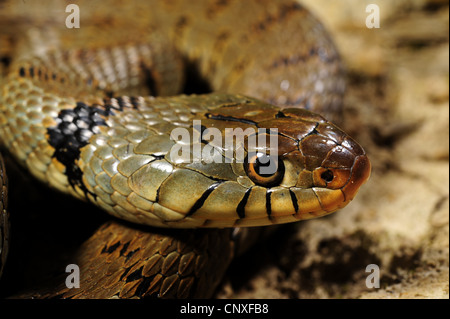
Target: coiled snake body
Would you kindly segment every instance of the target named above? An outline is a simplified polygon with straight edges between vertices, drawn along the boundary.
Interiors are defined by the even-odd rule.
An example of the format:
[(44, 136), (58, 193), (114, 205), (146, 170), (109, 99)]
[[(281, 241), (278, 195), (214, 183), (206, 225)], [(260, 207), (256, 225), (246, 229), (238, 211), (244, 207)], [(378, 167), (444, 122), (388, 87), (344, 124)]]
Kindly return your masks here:
[[(363, 149), (345, 133), (322, 117), (302, 107), (337, 119), (343, 89), (341, 66), (334, 47), (320, 24), (299, 4), (289, 1), (162, 1), (134, 2), (121, 7), (115, 2), (101, 8), (94, 2), (78, 3), (84, 23), (79, 30), (67, 29), (64, 23), (66, 15), (60, 2), (50, 2), (42, 7), (27, 4), (15, 11), (16, 5), (2, 4), (4, 10), (19, 16), (15, 29), (23, 32), (23, 36), (14, 42), (13, 58), (1, 88), (0, 105), (0, 139), (10, 153), (36, 177), (58, 190), (92, 202), (114, 216), (134, 223), (167, 228), (226, 228), (206, 230), (182, 230), (169, 235), (147, 228), (138, 230), (115, 221), (103, 225), (81, 248), (76, 264), (81, 268), (81, 289), (69, 289), (62, 284), (51, 291), (35, 293), (33, 297), (177, 297), (208, 297), (212, 294), (235, 251), (236, 227), (269, 225), (322, 216), (345, 206), (369, 177), (370, 163)], [(271, 149), (269, 145), (252, 149), (248, 137), (231, 152), (223, 145), (230, 128), (251, 129), (261, 141), (276, 137), (278, 149)], [(173, 96), (192, 83), (193, 79), (217, 93)], [(207, 149), (217, 155), (218, 162), (194, 161), (194, 149)], [(189, 148), (189, 162), (175, 161), (170, 152), (175, 146)], [(261, 174), (262, 156), (274, 161), (278, 170), (269, 174)], [(184, 128), (190, 138), (179, 142), (170, 135), (177, 128)], [(244, 151), (245, 160), (236, 159), (239, 147)], [(214, 139), (211, 132), (219, 132), (222, 138)], [(31, 25), (25, 18), (34, 13)], [(201, 121), (201, 125), (195, 126), (193, 120)]]

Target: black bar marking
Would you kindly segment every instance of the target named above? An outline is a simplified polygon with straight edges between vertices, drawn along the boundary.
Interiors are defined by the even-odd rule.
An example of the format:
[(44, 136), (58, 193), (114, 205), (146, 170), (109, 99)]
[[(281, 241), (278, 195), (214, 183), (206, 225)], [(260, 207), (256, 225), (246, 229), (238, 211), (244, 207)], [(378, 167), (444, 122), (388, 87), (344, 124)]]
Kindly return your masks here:
[(250, 188), (245, 192), (244, 196), (238, 205), (236, 209), (236, 211), (238, 215), (241, 219), (245, 218), (245, 207), (247, 203), (249, 196), (251, 192), (252, 188)]
[(271, 214), (271, 193), (272, 193), (269, 189), (266, 193), (266, 206), (267, 214), (270, 220)]
[(299, 208), (296, 196), (294, 192), (290, 189), (289, 190), (289, 191), (293, 205), (296, 213), (298, 213)]
[(223, 183), (222, 181), (218, 182), (217, 182), (209, 186), (208, 188), (202, 195), (195, 203), (191, 208), (189, 212), (186, 215), (186, 217), (193, 215), (198, 209), (202, 207), (204, 203), (209, 196), (219, 185)]

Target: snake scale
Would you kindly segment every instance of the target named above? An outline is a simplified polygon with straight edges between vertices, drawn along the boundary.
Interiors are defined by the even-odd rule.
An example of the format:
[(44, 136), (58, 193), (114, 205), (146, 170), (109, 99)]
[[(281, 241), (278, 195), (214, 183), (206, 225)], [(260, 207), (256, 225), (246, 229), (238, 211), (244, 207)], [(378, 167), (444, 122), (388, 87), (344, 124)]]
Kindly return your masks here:
[[(57, 190), (91, 202), (117, 218), (103, 225), (80, 248), (74, 263), (80, 267), (81, 287), (70, 289), (64, 285), (64, 276), (54, 288), (29, 295), (38, 298), (130, 298), (155, 297), (164, 298), (211, 297), (234, 255), (254, 242), (261, 227), (247, 229), (243, 227), (280, 224), (322, 216), (338, 210), (350, 202), (370, 175), (370, 163), (363, 149), (349, 136), (322, 116), (338, 121), (344, 92), (343, 69), (334, 45), (321, 24), (304, 7), (293, 1), (250, 0), (244, 1), (232, 0), (158, 1), (120, 1), (77, 1), (81, 17), (80, 29), (66, 28), (66, 3), (62, 1), (0, 2), (1, 40), (6, 72), (0, 87), (0, 140), (6, 150), (35, 177)], [(251, 129), (261, 141), (277, 141), (278, 148), (252, 146), (249, 136), (231, 152), (223, 145), (230, 129)], [(7, 251), (6, 176), (0, 164), (2, 192), (0, 228), (3, 266)], [(193, 160), (195, 148), (215, 153), (220, 161)], [(189, 148), (188, 162), (174, 160), (171, 151), (176, 146)], [(199, 139), (177, 140), (170, 136), (177, 127)], [(260, 173), (267, 160), (278, 168), (274, 172)], [(238, 147), (244, 151), (245, 160), (237, 160)], [(213, 139), (211, 133), (219, 131), (221, 138)], [(120, 220), (146, 226), (135, 227)], [(201, 121), (201, 126), (195, 126), (193, 120)]]

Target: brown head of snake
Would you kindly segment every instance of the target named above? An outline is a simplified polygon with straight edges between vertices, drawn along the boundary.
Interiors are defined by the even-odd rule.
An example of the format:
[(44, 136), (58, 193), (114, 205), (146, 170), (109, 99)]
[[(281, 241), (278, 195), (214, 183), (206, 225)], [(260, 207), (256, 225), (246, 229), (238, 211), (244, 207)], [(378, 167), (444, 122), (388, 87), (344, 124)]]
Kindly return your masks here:
[[(198, 1), (131, 3), (113, 13), (109, 7), (97, 8), (82, 2), (78, 4), (88, 23), (76, 31), (66, 28), (55, 10), (39, 14), (44, 7), (23, 6), (14, 12), (25, 37), (16, 40), (7, 76), (2, 83), (0, 99), (0, 138), (6, 149), (37, 178), (58, 190), (92, 202), (114, 216), (134, 223), (167, 228), (223, 228), (280, 224), (326, 215), (347, 205), (370, 175), (370, 163), (364, 151), (351, 137), (322, 116), (298, 107), (304, 107), (335, 118), (343, 88), (341, 66), (333, 45), (320, 24), (303, 7), (292, 1), (270, 1), (220, 2)], [(78, 264), (87, 266), (117, 251), (123, 262), (116, 271), (84, 270), (85, 278), (108, 281), (112, 289), (98, 291), (90, 286), (83, 291), (58, 289), (57, 296), (102, 297), (158, 296), (166, 297), (209, 296), (220, 279), (219, 273), (209, 274), (214, 265), (198, 261), (211, 251), (211, 245), (200, 252), (195, 247), (204, 235), (215, 239), (210, 241), (215, 251), (222, 240), (230, 241), (229, 233), (217, 230), (174, 237), (154, 236), (114, 223), (102, 228), (83, 246)], [(217, 93), (177, 96), (183, 84), (185, 69)], [(131, 265), (127, 254), (132, 248), (141, 252)], [(33, 28), (24, 18), (34, 11)], [(228, 253), (222, 268), (226, 268), (232, 253)], [(189, 271), (184, 268), (190, 261), (194, 265)], [(244, 132), (240, 141), (235, 133)], [(207, 160), (197, 154), (213, 156)], [(127, 278), (140, 278), (137, 283)]]

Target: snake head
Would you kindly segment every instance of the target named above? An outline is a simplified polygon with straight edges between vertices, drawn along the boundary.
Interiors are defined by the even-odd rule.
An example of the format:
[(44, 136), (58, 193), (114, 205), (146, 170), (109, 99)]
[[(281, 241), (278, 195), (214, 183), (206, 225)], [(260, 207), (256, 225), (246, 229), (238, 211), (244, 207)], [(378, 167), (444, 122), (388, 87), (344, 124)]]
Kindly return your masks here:
[(277, 129), (278, 141), (276, 154), (278, 158), (277, 171), (271, 176), (267, 175), (261, 176), (254, 172), (260, 164), (257, 160), (246, 166), (247, 175), (255, 184), (266, 188), (270, 198), (270, 219), (277, 220), (307, 219), (325, 215), (344, 207), (354, 198), (359, 189), (369, 178), (371, 169), (371, 164), (363, 148), (349, 136), (337, 127), (318, 115), (302, 109), (285, 109), (278, 112), (273, 119), (260, 122), (259, 127)]
[[(323, 216), (346, 206), (354, 197), (362, 184), (369, 178), (371, 165), (366, 153), (354, 140), (336, 126), (327, 121), (321, 116), (302, 109), (281, 109), (257, 100), (246, 97), (225, 95), (214, 98), (221, 102), (216, 107), (208, 101), (211, 106), (203, 116), (200, 132), (205, 133), (216, 130), (224, 140), (212, 141), (203, 134), (202, 143), (209, 144), (226, 145), (227, 133), (238, 130), (253, 132), (248, 134), (243, 144), (237, 145), (232, 157), (229, 161), (223, 160), (206, 164), (202, 161), (176, 165), (179, 169), (174, 173), (182, 178), (168, 178), (159, 192), (159, 203), (171, 209), (184, 212), (183, 223), (196, 223), (201, 227), (215, 227), (258, 226), (294, 222), (300, 220)], [(245, 149), (244, 161), (237, 156), (239, 150)], [(218, 147), (220, 154), (226, 156), (228, 148)], [(174, 187), (179, 190), (174, 193)], [(177, 226), (182, 224), (177, 220)]]
[[(363, 149), (345, 133), (319, 115), (300, 109), (281, 109), (258, 100), (239, 95), (212, 94), (208, 95), (147, 99), (145, 109), (142, 105), (138, 113), (133, 108), (121, 110), (121, 116), (110, 116), (101, 128), (102, 134), (95, 134), (81, 150), (79, 165), (83, 184), (97, 204), (117, 217), (154, 226), (187, 228), (196, 227), (227, 227), (256, 226), (286, 223), (325, 215), (343, 207), (352, 200), (360, 187), (368, 179), (370, 172), (370, 163)], [(148, 120), (154, 118), (157, 107), (163, 107), (168, 120), (161, 119), (149, 127)], [(179, 119), (181, 126), (173, 125), (169, 115), (173, 112), (183, 114)], [(116, 128), (131, 127), (133, 134)], [(239, 131), (243, 138), (234, 138)], [(256, 137), (257, 143), (251, 143), (252, 137)], [(184, 112), (189, 106), (191, 113)]]

